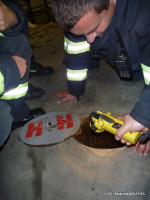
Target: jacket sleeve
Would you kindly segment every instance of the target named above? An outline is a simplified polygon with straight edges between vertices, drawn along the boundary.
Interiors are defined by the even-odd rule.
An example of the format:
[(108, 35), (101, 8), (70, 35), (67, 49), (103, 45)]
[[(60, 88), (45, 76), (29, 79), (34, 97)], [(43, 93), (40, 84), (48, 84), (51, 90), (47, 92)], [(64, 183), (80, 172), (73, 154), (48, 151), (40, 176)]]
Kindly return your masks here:
[(11, 56), (7, 55), (0, 55), (0, 96), (5, 92), (13, 88), (14, 88), (19, 85), (21, 79), (20, 76), (18, 68), (15, 62), (12, 58)]
[(8, 6), (13, 10), (17, 17), (17, 21), (16, 25), (10, 28), (9, 30), (3, 31), (1, 32), (6, 36), (10, 36), (10, 37), (22, 32), (23, 33), (26, 35), (28, 35), (28, 24), (26, 16), (21, 4), (19, 1), (20, 0), (3, 0), (3, 4), (4, 3)]
[[(135, 105), (132, 110), (130, 114), (135, 120), (147, 127), (150, 128), (150, 39), (146, 46), (144, 52), (143, 50), (143, 55), (141, 59), (141, 65), (143, 73), (145, 84), (145, 86), (142, 92), (139, 100)], [(150, 33), (149, 34), (150, 36)]]
[(75, 96), (76, 96), (78, 100), (80, 96), (84, 94), (86, 85), (87, 76), (87, 72), (89, 67), (90, 61), (90, 44), (89, 44), (84, 36), (75, 36), (72, 34), (68, 32), (65, 32), (64, 42), (65, 58), (65, 63), (67, 67), (67, 84), (69, 93), (70, 93)]
[[(142, 24), (138, 23), (138, 25), (136, 33), (138, 35), (139, 39), (139, 45), (141, 45), (140, 47), (142, 50), (142, 55), (140, 60), (141, 62), (141, 66), (143, 73), (145, 84), (145, 86), (142, 92), (139, 100), (135, 105), (132, 110), (130, 114), (135, 120), (147, 127), (150, 128), (150, 15), (149, 10), (148, 10), (142, 13), (139, 12), (140, 18), (142, 20)], [(150, 8), (150, 3), (148, 2), (147, 6), (146, 4), (146, 9)], [(141, 47), (142, 45), (140, 41), (142, 41), (144, 44), (142, 48)], [(143, 14), (144, 16), (143, 20), (142, 18)]]

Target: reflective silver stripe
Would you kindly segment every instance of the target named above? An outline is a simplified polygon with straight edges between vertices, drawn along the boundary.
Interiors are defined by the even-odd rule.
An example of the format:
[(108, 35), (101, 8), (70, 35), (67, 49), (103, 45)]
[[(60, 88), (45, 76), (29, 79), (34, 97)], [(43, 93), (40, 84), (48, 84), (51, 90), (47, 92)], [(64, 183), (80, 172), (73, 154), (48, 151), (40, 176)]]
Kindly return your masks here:
[(2, 73), (0, 71), (0, 93), (1, 95), (4, 91), (4, 78)]
[(5, 37), (5, 35), (4, 34), (0, 32), (0, 37)]
[(81, 81), (87, 79), (87, 69), (79, 70), (73, 70), (67, 69), (67, 79), (71, 81)]
[(9, 91), (4, 93), (2, 97), (0, 99), (8, 100), (17, 99), (22, 97), (26, 95), (28, 90), (28, 83), (24, 83), (26, 84), (21, 84), (16, 88), (13, 89)]
[(148, 85), (150, 84), (150, 67), (147, 66), (141, 63), (141, 65), (143, 72), (145, 84)]
[(65, 37), (64, 38), (64, 50), (69, 54), (76, 54), (83, 53), (89, 51), (90, 51), (90, 45), (87, 41), (79, 42), (75, 43), (69, 40)]
[(31, 70), (30, 68), (30, 72), (34, 72), (35, 74), (36, 70)]

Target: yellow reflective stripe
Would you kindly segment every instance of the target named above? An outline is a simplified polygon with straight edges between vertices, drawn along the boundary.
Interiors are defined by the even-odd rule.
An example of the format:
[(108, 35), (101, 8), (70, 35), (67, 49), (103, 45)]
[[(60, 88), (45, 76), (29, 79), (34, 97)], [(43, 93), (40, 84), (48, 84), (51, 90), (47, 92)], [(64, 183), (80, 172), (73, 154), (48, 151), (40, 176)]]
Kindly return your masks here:
[(150, 84), (150, 67), (147, 66), (141, 63), (141, 65), (143, 72), (145, 84), (148, 85)]
[(28, 82), (24, 84), (20, 84), (18, 87), (11, 90), (3, 94), (3, 95), (0, 99), (7, 100), (17, 99), (22, 97), (26, 95), (28, 90)]
[(71, 81), (81, 81), (86, 79), (87, 77), (87, 69), (79, 70), (73, 70), (67, 69), (67, 79)]
[(65, 37), (64, 38), (64, 50), (69, 54), (76, 54), (83, 53), (89, 51), (90, 51), (90, 45), (87, 41), (79, 42), (76, 43), (71, 41)]
[(2, 73), (0, 71), (0, 93), (1, 95), (4, 91), (4, 78)]
[(0, 37), (5, 37), (5, 35), (4, 34), (0, 32)]

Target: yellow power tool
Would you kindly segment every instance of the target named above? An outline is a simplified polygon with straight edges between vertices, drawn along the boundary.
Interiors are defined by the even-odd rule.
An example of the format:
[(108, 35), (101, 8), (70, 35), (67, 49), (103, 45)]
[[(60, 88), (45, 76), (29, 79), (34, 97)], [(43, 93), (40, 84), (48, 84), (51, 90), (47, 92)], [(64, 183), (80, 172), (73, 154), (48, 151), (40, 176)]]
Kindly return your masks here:
[[(97, 133), (104, 132), (102, 131), (107, 131), (115, 135), (116, 135), (117, 130), (122, 126), (124, 122), (121, 120), (111, 115), (111, 113), (106, 113), (106, 114), (100, 111), (95, 112), (97, 113), (93, 112), (89, 115), (89, 118), (91, 130)], [(123, 135), (123, 139), (127, 140), (128, 141), (133, 144), (135, 144), (140, 136), (141, 135), (140, 132), (128, 132)]]

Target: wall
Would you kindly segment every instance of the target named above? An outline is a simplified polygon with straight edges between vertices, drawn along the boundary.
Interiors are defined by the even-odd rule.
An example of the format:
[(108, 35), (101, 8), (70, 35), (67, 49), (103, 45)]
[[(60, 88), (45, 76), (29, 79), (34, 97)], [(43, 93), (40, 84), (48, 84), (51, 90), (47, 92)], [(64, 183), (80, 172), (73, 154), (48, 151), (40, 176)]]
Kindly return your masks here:
[[(33, 11), (41, 10), (43, 8), (44, 4), (44, 0), (30, 0), (30, 1), (32, 8)], [(26, 2), (22, 0), (21, 1), (21, 2), (25, 10), (29, 10), (27, 8)], [(50, 5), (50, 0), (47, 0), (48, 5)]]

